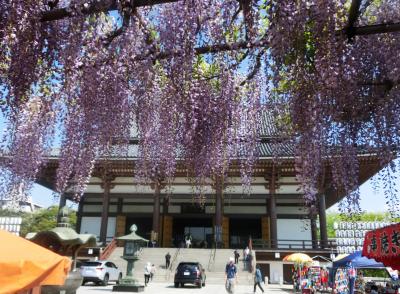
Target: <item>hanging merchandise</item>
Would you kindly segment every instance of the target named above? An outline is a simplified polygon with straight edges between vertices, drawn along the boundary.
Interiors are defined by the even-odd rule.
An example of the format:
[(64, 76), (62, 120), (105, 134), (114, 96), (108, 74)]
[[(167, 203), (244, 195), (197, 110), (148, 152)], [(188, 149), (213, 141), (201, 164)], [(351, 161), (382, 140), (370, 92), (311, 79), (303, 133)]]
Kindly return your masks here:
[(310, 267), (308, 274), (308, 278), (310, 281), (311, 285), (313, 289), (320, 290), (322, 289), (321, 276), (321, 271), (320, 267)]
[(348, 286), (348, 278), (347, 269), (342, 268), (338, 268), (336, 272), (335, 277), (334, 287), (336, 291), (337, 294), (348, 294), (349, 289)]

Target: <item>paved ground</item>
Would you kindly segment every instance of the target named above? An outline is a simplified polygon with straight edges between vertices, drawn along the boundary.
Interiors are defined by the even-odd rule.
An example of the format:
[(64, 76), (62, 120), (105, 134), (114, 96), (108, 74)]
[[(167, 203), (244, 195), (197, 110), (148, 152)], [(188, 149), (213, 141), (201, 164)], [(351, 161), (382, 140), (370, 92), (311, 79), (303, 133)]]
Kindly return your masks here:
[[(142, 293), (151, 294), (193, 294), (226, 294), (226, 292), (223, 285), (207, 285), (201, 289), (195, 288), (197, 287), (186, 286), (183, 288), (174, 288), (173, 284), (159, 283), (150, 283), (145, 289)], [(78, 289), (77, 294), (103, 294), (112, 291), (112, 284), (106, 287), (86, 285), (88, 286), (82, 286)], [(293, 293), (292, 287), (290, 286), (269, 285), (264, 289), (265, 293), (284, 294)], [(235, 294), (252, 294), (253, 290), (251, 286), (245, 285), (237, 285), (235, 292)], [(261, 293), (260, 289), (257, 289), (257, 293)], [(124, 293), (122, 292), (111, 292), (114, 293)]]

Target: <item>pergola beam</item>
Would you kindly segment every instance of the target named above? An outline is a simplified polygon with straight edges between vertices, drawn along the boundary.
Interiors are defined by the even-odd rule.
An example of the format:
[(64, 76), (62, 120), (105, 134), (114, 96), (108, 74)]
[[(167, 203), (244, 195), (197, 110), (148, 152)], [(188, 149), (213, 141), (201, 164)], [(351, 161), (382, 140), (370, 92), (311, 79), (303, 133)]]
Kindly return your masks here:
[(353, 30), (353, 35), (369, 35), (376, 34), (389, 33), (396, 32), (400, 31), (400, 23), (389, 23), (387, 24), (383, 24), (371, 25), (359, 27), (354, 27)]
[(361, 3), (361, 0), (352, 0), (351, 6), (350, 6), (348, 23), (347, 27), (350, 28), (354, 27), (354, 25), (356, 22), (359, 15)]
[[(220, 52), (233, 51), (247, 49), (263, 47), (268, 44), (266, 40), (259, 40), (261, 41), (247, 42), (243, 41), (239, 42), (224, 44), (216, 44), (199, 47), (194, 48), (196, 55), (217, 53)], [(159, 60), (169, 58), (169, 57), (182, 55), (182, 51), (166, 51), (155, 54), (155, 59)]]
[[(89, 15), (94, 13), (105, 12), (115, 10), (117, 10), (117, 0), (102, 0), (100, 1), (96, 1), (89, 3), (81, 8), (80, 12), (85, 15)], [(55, 9), (44, 12), (41, 18), (42, 22), (54, 21), (74, 16), (73, 9), (67, 7), (65, 8)], [(167, 3), (176, 2), (180, 0), (134, 0), (136, 1), (130, 1), (134, 3), (132, 8), (137, 7), (150, 6)]]
[(345, 29), (345, 32), (349, 40), (353, 38), (355, 34), (354, 33), (354, 25), (356, 22), (359, 15), (360, 10), (361, 0), (352, 0), (351, 6), (350, 7), (349, 14), (348, 23)]

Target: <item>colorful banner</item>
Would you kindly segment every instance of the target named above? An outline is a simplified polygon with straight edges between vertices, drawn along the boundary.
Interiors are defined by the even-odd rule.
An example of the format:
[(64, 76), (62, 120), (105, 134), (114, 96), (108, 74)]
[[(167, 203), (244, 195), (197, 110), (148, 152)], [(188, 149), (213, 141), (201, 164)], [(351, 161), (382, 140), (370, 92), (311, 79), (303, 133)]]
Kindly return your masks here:
[(370, 258), (374, 258), (375, 260), (393, 268), (394, 269), (400, 269), (400, 224), (395, 224), (386, 227), (367, 232), (365, 238), (363, 248), (362, 255)]

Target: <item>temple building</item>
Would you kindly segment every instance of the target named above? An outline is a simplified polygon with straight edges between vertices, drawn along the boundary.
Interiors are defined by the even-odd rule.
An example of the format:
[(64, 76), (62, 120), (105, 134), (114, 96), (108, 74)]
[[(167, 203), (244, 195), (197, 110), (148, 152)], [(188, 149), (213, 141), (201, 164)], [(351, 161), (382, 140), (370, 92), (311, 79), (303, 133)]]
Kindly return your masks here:
[[(305, 249), (309, 248), (330, 250), (331, 246), (328, 241), (326, 222), (326, 210), (346, 195), (332, 188), (330, 176), (325, 176), (321, 183), (318, 193), (317, 210), (312, 215), (304, 206), (303, 196), (299, 183), (296, 179), (294, 149), (292, 145), (278, 142), (276, 129), (271, 128), (272, 123), (268, 116), (264, 116), (262, 124), (262, 134), (259, 146), (259, 158), (254, 167), (254, 174), (250, 196), (244, 194), (240, 178), (239, 166), (231, 165), (228, 178), (223, 181), (219, 178), (210, 179), (205, 189), (206, 199), (204, 205), (199, 205), (195, 198), (195, 188), (188, 179), (186, 169), (178, 165), (176, 177), (172, 185), (171, 196), (161, 178), (156, 180), (151, 185), (143, 186), (135, 182), (134, 169), (137, 158), (136, 148), (131, 148), (129, 156), (124, 158), (115, 157), (108, 160), (106, 165), (100, 160), (96, 165), (85, 193), (79, 203), (77, 228), (78, 232), (95, 234), (104, 245), (114, 237), (126, 234), (132, 224), (138, 225), (138, 234), (156, 242), (157, 246), (170, 247), (180, 246), (186, 234), (191, 234), (194, 247), (210, 247), (216, 242), (223, 248), (242, 248), (248, 243), (250, 235), (255, 244), (264, 248), (276, 249), (295, 248)], [(373, 155), (364, 154), (359, 156), (360, 175), (358, 180), (360, 185), (380, 170), (381, 165)], [(38, 183), (53, 190), (58, 159), (52, 156)], [(67, 193), (61, 196), (60, 205), (72, 196)], [(273, 150), (277, 150), (280, 157), (278, 165), (274, 159)], [(326, 175), (330, 174), (330, 167), (326, 166)]]

